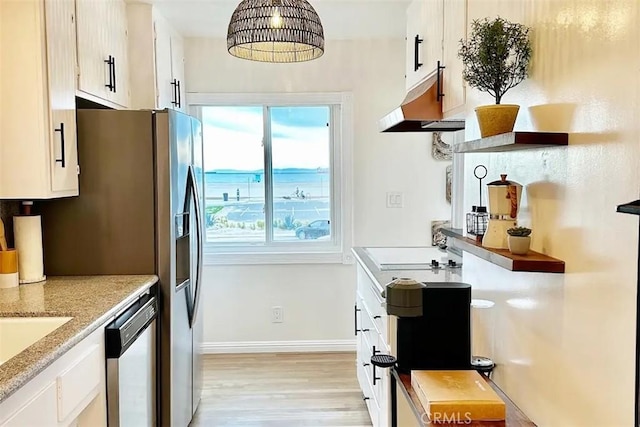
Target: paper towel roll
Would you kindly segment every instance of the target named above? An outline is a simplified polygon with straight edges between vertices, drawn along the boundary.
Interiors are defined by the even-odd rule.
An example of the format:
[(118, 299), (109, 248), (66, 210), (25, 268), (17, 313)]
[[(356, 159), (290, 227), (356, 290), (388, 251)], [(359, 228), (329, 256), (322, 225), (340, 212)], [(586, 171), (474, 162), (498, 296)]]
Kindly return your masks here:
[(20, 255), (18, 259), (19, 279), (20, 283), (32, 283), (42, 281), (46, 279), (44, 275), (42, 233), (40, 216), (15, 216), (13, 219), (15, 246)]

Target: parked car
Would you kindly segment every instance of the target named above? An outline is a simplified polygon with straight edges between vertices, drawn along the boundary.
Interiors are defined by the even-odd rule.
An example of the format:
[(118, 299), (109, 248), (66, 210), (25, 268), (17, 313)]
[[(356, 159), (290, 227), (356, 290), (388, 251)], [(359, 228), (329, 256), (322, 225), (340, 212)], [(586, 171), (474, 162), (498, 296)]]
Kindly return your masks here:
[(300, 240), (309, 239), (316, 239), (320, 237), (326, 236), (330, 234), (330, 220), (315, 220), (307, 225), (299, 227), (295, 230), (296, 235)]

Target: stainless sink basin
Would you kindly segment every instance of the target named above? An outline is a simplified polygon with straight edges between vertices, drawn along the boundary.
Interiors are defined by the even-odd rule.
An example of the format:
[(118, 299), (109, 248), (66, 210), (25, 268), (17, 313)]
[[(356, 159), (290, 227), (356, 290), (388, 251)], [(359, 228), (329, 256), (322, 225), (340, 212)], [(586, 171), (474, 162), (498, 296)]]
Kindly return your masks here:
[(0, 365), (52, 332), (73, 318), (71, 317), (0, 317)]

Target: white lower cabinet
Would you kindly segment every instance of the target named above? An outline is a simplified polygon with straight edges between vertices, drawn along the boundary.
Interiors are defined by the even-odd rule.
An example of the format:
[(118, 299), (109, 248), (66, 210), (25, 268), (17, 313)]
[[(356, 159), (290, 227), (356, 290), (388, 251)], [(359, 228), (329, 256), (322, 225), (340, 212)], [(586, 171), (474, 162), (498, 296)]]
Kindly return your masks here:
[(362, 391), (365, 402), (374, 427), (385, 427), (390, 425), (389, 400), (389, 370), (375, 367), (371, 364), (371, 355), (376, 354), (389, 354), (387, 330), (387, 316), (384, 306), (384, 302), (377, 288), (360, 265), (357, 265), (356, 317), (357, 351), (357, 378)]
[[(44, 426), (56, 425), (57, 410), (56, 403), (56, 382), (50, 382), (29, 401), (24, 404), (19, 410), (9, 417), (1, 426), (5, 427)], [(4, 413), (4, 405), (2, 413)]]
[[(361, 265), (357, 263), (357, 285), (355, 314), (357, 341), (357, 378), (363, 394), (372, 423), (373, 427), (391, 427), (390, 374), (390, 369), (374, 368), (371, 364), (371, 357), (374, 353), (389, 354), (395, 355), (395, 333), (396, 317), (386, 315), (385, 301), (382, 297), (379, 289)], [(398, 389), (397, 396), (398, 403), (397, 407), (398, 427), (411, 427), (418, 424), (414, 415), (402, 392)]]
[(23, 386), (0, 405), (0, 427), (48, 427), (53, 426), (62, 427), (73, 426), (102, 427), (107, 425), (106, 408), (106, 387), (104, 341), (104, 329), (99, 328), (54, 362), (42, 372)]

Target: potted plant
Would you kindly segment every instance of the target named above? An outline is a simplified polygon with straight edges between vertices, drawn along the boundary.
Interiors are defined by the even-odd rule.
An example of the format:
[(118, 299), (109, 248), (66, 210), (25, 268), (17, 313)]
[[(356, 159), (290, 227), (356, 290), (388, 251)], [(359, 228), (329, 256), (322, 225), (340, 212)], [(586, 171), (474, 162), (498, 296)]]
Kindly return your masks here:
[(521, 255), (525, 255), (529, 251), (530, 243), (530, 235), (532, 230), (526, 227), (515, 227), (507, 229), (508, 237), (508, 247), (511, 253)]
[(519, 108), (516, 104), (501, 104), (502, 98), (507, 91), (522, 82), (528, 75), (528, 68), (531, 55), (531, 46), (529, 38), (529, 28), (521, 24), (510, 22), (502, 18), (498, 17), (494, 19), (474, 20), (471, 26), (471, 34), (467, 41), (461, 39), (458, 54), (464, 64), (463, 77), (469, 85), (492, 95), (495, 100), (495, 105), (480, 106), (475, 109), (482, 137), (489, 136), (512, 131)]

